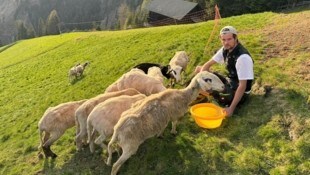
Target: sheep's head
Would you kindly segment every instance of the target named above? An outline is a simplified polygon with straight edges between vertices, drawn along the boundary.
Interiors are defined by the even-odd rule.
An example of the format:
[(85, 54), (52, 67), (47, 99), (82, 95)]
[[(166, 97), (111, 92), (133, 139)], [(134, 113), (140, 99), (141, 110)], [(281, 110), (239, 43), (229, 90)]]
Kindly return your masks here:
[(84, 68), (90, 64), (90, 62), (88, 61), (84, 63), (83, 66)]
[(176, 66), (170, 69), (170, 73), (171, 77), (175, 79), (177, 83), (178, 82), (181, 80), (181, 76), (182, 68), (181, 66)]
[(213, 90), (221, 92), (224, 91), (225, 86), (224, 85), (224, 84), (217, 76), (212, 73), (206, 71), (202, 71), (195, 76), (193, 80), (196, 80), (198, 83), (200, 87), (203, 91), (211, 91)]
[(189, 57), (191, 56), (189, 55), (184, 51), (178, 51), (178, 53), (177, 51), (175, 55), (179, 55), (181, 57), (185, 58), (185, 59), (188, 63), (190, 61)]

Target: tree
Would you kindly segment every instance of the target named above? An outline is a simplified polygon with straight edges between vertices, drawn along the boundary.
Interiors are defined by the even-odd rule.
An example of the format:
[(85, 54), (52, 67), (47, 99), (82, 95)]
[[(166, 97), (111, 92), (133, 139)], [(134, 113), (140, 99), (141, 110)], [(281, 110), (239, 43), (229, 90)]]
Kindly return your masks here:
[(46, 28), (44, 20), (40, 17), (38, 23), (38, 33), (37, 31), (38, 36), (42, 36), (46, 35)]
[(23, 21), (19, 20), (16, 21), (17, 31), (17, 40), (20, 40), (28, 38), (27, 34), (27, 30), (24, 25)]
[(49, 16), (48, 16), (46, 28), (46, 34), (49, 35), (55, 35), (60, 34), (59, 27), (58, 28), (59, 21), (60, 21), (56, 10), (52, 10)]
[(27, 32), (27, 38), (32, 38), (36, 37), (36, 34), (34, 29), (31, 25), (31, 27), (26, 28)]

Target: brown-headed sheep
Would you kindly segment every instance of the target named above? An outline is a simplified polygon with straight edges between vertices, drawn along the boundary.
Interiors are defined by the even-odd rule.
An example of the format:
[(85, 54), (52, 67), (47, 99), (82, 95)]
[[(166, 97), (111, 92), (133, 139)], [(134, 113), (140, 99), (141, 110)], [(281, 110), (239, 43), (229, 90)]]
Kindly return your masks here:
[(169, 121), (172, 121), (172, 133), (176, 133), (176, 126), (177, 122), (188, 110), (188, 105), (197, 98), (200, 90), (205, 91), (213, 90), (222, 91), (224, 90), (224, 85), (220, 79), (212, 73), (204, 71), (199, 73), (194, 77), (189, 85), (184, 89), (168, 89), (162, 92), (150, 96), (138, 102), (131, 108), (123, 113), (119, 121), (115, 126), (112, 138), (108, 145), (108, 150), (109, 156), (107, 161), (107, 165), (111, 165), (112, 153), (112, 144), (117, 143), (122, 149), (122, 154), (115, 164), (113, 164), (111, 175), (116, 175), (122, 164), (138, 150), (139, 145), (143, 143), (147, 139), (156, 135), (158, 136), (162, 134)]
[(110, 98), (115, 97), (122, 95), (134, 95), (139, 94), (141, 93), (132, 88), (128, 88), (130, 89), (126, 89), (119, 91), (107, 93), (102, 94), (88, 100), (76, 110), (75, 115), (76, 125), (76, 142), (77, 150), (81, 150), (82, 146), (82, 142), (86, 143), (87, 137), (87, 118), (95, 106), (104, 101)]
[(89, 115), (87, 121), (88, 138), (90, 149), (90, 150), (93, 154), (94, 150), (94, 141), (96, 133), (97, 131), (99, 134), (99, 136), (95, 141), (96, 144), (101, 146), (102, 148), (106, 148), (106, 145), (102, 142), (111, 137), (113, 133), (113, 129), (115, 125), (118, 121), (122, 113), (123, 112), (130, 108), (132, 104), (146, 97), (144, 94), (139, 94), (133, 96), (123, 95), (118, 97), (114, 97), (109, 99), (104, 102), (97, 105), (92, 111)]
[[(40, 143), (39, 150), (43, 149), (46, 158), (49, 157), (56, 158), (57, 156), (56, 154), (51, 151), (50, 146), (58, 139), (63, 135), (66, 130), (74, 126), (75, 124), (75, 112), (78, 107), (83, 104), (86, 100), (82, 100), (80, 101), (70, 102), (64, 103), (54, 107), (49, 107), (45, 112), (43, 116), (40, 120), (38, 124), (39, 131), (40, 135)], [(44, 134), (44, 138), (42, 138), (43, 136), (43, 132)]]
[(105, 91), (106, 92), (112, 92), (121, 90), (129, 88), (133, 88), (137, 90), (141, 93), (147, 95), (147, 96), (153, 94), (160, 92), (166, 89), (162, 82), (159, 81), (154, 78), (147, 75), (141, 70), (136, 68), (135, 68), (121, 76), (118, 80), (109, 86)]

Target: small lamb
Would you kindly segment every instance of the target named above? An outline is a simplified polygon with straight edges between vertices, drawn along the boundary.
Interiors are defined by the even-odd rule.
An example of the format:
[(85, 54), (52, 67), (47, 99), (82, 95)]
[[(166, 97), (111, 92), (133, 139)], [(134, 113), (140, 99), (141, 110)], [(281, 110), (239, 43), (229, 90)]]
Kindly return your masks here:
[(89, 62), (86, 62), (82, 65), (79, 64), (81, 63), (76, 64), (74, 67), (70, 68), (69, 73), (68, 71), (69, 82), (71, 82), (76, 79), (80, 77), (82, 77), (84, 71), (87, 65), (89, 65)]

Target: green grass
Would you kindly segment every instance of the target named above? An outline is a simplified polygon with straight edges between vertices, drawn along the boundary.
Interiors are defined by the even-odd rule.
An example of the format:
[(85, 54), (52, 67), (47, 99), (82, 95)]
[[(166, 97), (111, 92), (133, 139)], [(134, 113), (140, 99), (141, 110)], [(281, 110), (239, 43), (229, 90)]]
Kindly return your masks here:
[[(95, 155), (91, 155), (87, 148), (84, 152), (75, 152), (74, 138), (75, 128), (69, 130), (51, 147), (58, 156), (55, 160), (42, 160), (37, 158), (39, 139), (37, 124), (46, 109), (51, 106), (55, 106), (61, 103), (93, 97), (104, 92), (105, 88), (133, 66), (142, 62), (154, 62), (167, 64), (177, 50), (184, 50), (191, 54), (191, 61), (186, 74), (188, 79), (196, 66), (207, 61), (220, 46), (216, 33), (207, 47), (207, 54), (203, 53), (214, 24), (212, 20), (204, 23), (151, 28), (124, 31), (104, 32), (72, 33), (20, 41), (11, 45), (0, 48), (0, 174), (110, 174), (111, 167), (106, 166), (104, 162), (106, 156), (105, 152), (97, 151)], [(171, 126), (165, 131), (163, 139), (151, 138), (141, 145), (136, 155), (132, 156), (120, 169), (120, 174), (163, 174), (167, 175), (184, 174), (188, 175), (223, 174), (310, 174), (310, 136), (309, 132), (310, 124), (309, 118), (310, 108), (306, 100), (310, 97), (309, 82), (300, 77), (296, 73), (309, 58), (310, 54), (305, 51), (295, 52), (293, 61), (288, 57), (274, 58), (264, 61), (263, 49), (271, 45), (272, 41), (267, 41), (263, 32), (279, 14), (271, 13), (261, 13), (221, 19), (221, 27), (227, 25), (233, 25), (241, 32), (240, 40), (251, 52), (255, 61), (255, 78), (263, 85), (271, 85), (273, 89), (268, 96), (253, 93), (249, 102), (236, 112), (233, 117), (225, 120), (220, 128), (210, 130), (199, 128), (187, 113), (178, 128), (178, 136), (172, 136), (169, 131)], [(79, 62), (91, 61), (86, 69), (84, 77), (73, 84), (69, 84), (67, 74), (69, 68)], [(115, 154), (113, 162), (118, 158)]]

